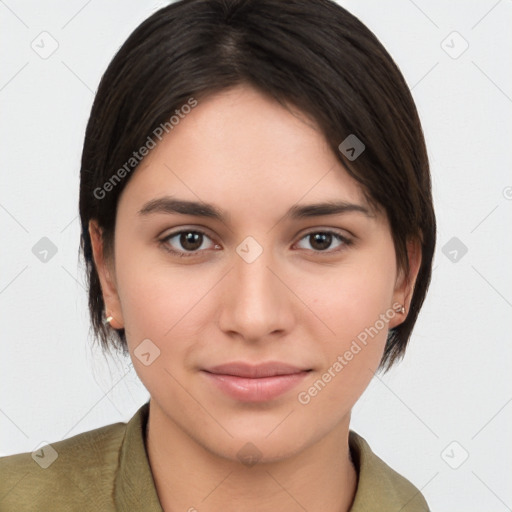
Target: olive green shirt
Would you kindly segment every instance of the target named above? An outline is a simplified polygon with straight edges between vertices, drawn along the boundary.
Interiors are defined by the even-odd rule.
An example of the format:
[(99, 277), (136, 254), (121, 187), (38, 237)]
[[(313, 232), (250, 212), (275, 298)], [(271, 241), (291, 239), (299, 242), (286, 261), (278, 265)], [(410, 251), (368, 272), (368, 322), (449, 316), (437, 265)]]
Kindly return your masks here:
[[(129, 511), (163, 512), (154, 483), (145, 445), (145, 430), (149, 409), (148, 401), (135, 414), (128, 423), (115, 423), (47, 445), (36, 451), (12, 455), (0, 458), (0, 512)], [(372, 452), (366, 441), (354, 432), (350, 430), (349, 443), (354, 463), (358, 471), (358, 484), (351, 512), (430, 512), (427, 504), (420, 492), (408, 481), (393, 470)]]

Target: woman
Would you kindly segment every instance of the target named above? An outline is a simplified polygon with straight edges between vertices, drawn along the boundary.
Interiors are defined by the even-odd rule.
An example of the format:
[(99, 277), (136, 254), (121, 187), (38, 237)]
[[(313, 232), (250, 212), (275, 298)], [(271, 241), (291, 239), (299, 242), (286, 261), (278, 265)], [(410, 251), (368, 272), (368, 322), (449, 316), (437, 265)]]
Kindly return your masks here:
[(87, 269), (92, 326), (105, 349), (116, 348), (128, 354), (150, 397), (129, 422), (110, 425), (26, 453), (0, 458), (0, 510), (84, 510), (209, 511), (242, 510), (424, 511), (429, 509), (420, 492), (373, 453), (365, 440), (350, 429), (350, 411), (378, 369), (386, 370), (402, 357), (429, 286), (436, 233), (427, 154), (415, 105), (399, 69), (373, 34), (353, 16), (330, 0), (182, 0), (158, 11), (137, 28), (115, 56), (100, 83), (87, 128), (82, 158), (80, 197), (83, 254)]

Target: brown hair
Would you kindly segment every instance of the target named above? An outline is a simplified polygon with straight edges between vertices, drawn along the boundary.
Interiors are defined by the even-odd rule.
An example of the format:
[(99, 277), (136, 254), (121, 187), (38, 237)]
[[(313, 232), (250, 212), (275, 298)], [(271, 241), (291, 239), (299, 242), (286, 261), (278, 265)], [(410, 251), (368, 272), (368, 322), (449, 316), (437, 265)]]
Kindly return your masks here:
[[(85, 262), (89, 293), (89, 307), (93, 330), (104, 348), (114, 347), (127, 352), (124, 329), (115, 330), (103, 323), (104, 304), (98, 275), (94, 264), (88, 227), (90, 219), (96, 219), (102, 230), (106, 258), (112, 255), (117, 202), (136, 165), (106, 193), (97, 193), (131, 159), (134, 150), (143, 146), (149, 136), (191, 97), (200, 98), (242, 83), (249, 84), (285, 105), (293, 105), (312, 117), (317, 123), (331, 147), (352, 177), (360, 183), (368, 201), (387, 213), (396, 250), (398, 267), (409, 273), (406, 243), (412, 239), (420, 239), (422, 261), (409, 311), (404, 322), (390, 331), (380, 367), (387, 369), (403, 355), (430, 283), (436, 232), (428, 159), (421, 125), (413, 99), (402, 75), (391, 57), (373, 33), (354, 16), (334, 2), (325, 0), (181, 0), (158, 11), (136, 28), (114, 57), (102, 78), (95, 98), (86, 131), (82, 157), (80, 186), (81, 248)], [(338, 145), (352, 133), (365, 144), (365, 151), (354, 161), (338, 150)]]

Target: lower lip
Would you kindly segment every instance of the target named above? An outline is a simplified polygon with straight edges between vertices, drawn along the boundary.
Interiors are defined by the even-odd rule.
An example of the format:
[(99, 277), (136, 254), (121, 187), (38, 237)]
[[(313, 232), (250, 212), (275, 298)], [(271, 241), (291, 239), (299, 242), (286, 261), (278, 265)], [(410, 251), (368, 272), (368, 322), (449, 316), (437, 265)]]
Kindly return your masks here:
[(260, 378), (248, 378), (222, 374), (216, 374), (203, 371), (207, 378), (222, 391), (236, 400), (248, 402), (263, 402), (271, 400), (285, 393), (294, 387), (303, 380), (308, 373), (307, 371), (291, 374)]

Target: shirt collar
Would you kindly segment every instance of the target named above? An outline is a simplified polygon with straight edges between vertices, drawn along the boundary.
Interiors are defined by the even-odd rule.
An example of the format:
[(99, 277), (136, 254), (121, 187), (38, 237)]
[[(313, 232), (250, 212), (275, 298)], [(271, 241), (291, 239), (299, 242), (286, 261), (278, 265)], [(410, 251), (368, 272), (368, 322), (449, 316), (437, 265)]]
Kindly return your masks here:
[(353, 461), (358, 473), (358, 483), (355, 497), (349, 512), (366, 512), (370, 510), (378, 510), (382, 512), (429, 512), (428, 506), (421, 492), (411, 483), (389, 466), (373, 452), (367, 442), (354, 431), (349, 431), (349, 445)]
[[(358, 482), (355, 496), (350, 512), (364, 512), (377, 509), (382, 512), (428, 512), (428, 508), (420, 492), (373, 453), (366, 441), (354, 431), (349, 432), (349, 445), (353, 461), (358, 473)], [(116, 508), (120, 510), (130, 510), (139, 509), (151, 512), (163, 512), (155, 486), (148, 458), (145, 441), (145, 433), (149, 410), (149, 402), (145, 402), (128, 422), (120, 451), (119, 468), (116, 477), (114, 494)]]
[(127, 424), (120, 452), (119, 463), (119, 469), (116, 476), (114, 492), (114, 498), (117, 510), (145, 510), (149, 512), (163, 512), (158, 497), (149, 463), (145, 441), (145, 432), (149, 411), (149, 402), (145, 402)]

